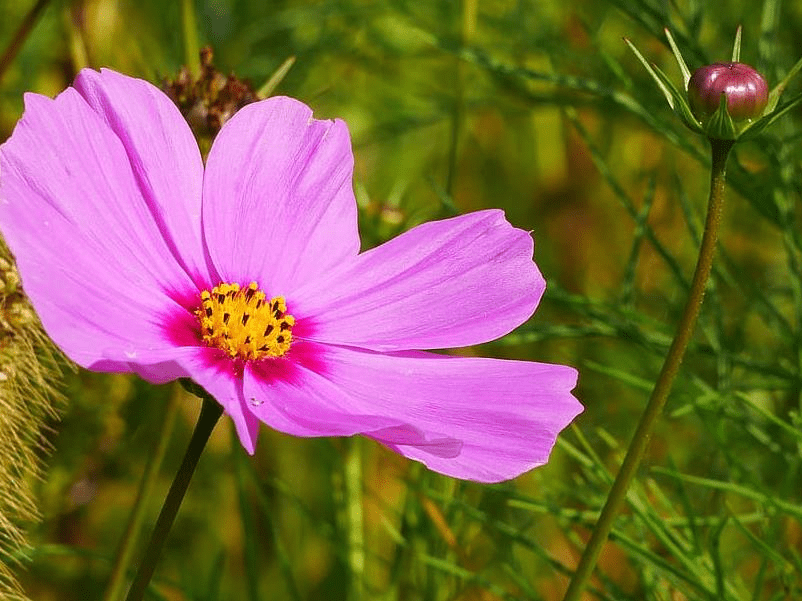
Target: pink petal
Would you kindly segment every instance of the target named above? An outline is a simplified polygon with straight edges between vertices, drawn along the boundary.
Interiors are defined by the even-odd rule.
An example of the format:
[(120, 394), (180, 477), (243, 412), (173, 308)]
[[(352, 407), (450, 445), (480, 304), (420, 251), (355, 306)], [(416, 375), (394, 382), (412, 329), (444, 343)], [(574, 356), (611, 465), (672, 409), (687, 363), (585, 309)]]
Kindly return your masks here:
[(139, 190), (177, 261), (188, 271), (199, 286), (209, 282), (209, 270), (202, 244), (201, 219), (201, 202), (203, 166), (198, 146), (188, 125), (176, 106), (165, 94), (148, 82), (104, 69), (99, 73), (90, 69), (83, 69), (73, 85), (94, 111), (98, 113), (123, 144)]
[(359, 251), (355, 203), (352, 187), (353, 159), (348, 131), (343, 121), (320, 121), (313, 119), (311, 110), (301, 102), (289, 98), (275, 97), (244, 107), (227, 122), (216, 138), (208, 158), (204, 182), (204, 228), (209, 251), (223, 280), (243, 282), (254, 280), (271, 296), (290, 294), (299, 284), (316, 278)]
[(172, 344), (162, 327), (166, 316), (185, 312), (173, 299), (195, 287), (185, 271), (176, 261), (138, 188), (123, 143), (72, 87), (53, 100), (34, 94), (26, 94), (26, 110), (9, 140), (0, 147), (0, 228), (17, 260), (24, 287), (50, 336), (75, 362), (90, 368), (96, 363), (135, 356), (144, 363), (167, 361)]
[(135, 373), (147, 381), (154, 384), (163, 384), (181, 378), (191, 378), (192, 374), (186, 369), (185, 364), (192, 361), (199, 351), (197, 346), (191, 347), (172, 347), (155, 351), (150, 349), (141, 354), (137, 351), (129, 351), (121, 354), (117, 348), (108, 352), (108, 359), (100, 360), (94, 363), (91, 368), (93, 371), (117, 373)]
[(499, 210), (488, 210), (440, 221), (425, 223), (370, 251), (304, 288), (288, 299), (289, 311), (297, 317), (308, 316), (314, 325), (308, 337), (318, 341), (384, 351), (459, 347), (486, 342), (508, 333), (532, 315), (545, 289), (545, 282), (532, 258), (534, 243), (529, 233), (511, 226)]
[(244, 391), (250, 410), (269, 425), (290, 433), (306, 435), (339, 435), (362, 432), (438, 472), (464, 479), (493, 482), (509, 479), (546, 462), (559, 432), (583, 409), (570, 392), (576, 383), (577, 371), (567, 366), (492, 359), (455, 357), (416, 352), (382, 354), (304, 342), (302, 354), (278, 368), (276, 363), (263, 362), (260, 369), (246, 374)]
[(193, 349), (181, 358), (180, 362), (193, 381), (202, 387), (223, 406), (225, 412), (233, 421), (241, 443), (249, 454), (253, 454), (258, 436), (259, 422), (257, 418), (248, 411), (243, 399), (243, 385), (242, 376), (237, 373), (234, 363), (226, 356), (217, 350), (204, 347), (198, 347)]
[(318, 345), (301, 342), (293, 344), (290, 356), (252, 363), (246, 367), (244, 375), (244, 395), (249, 412), (274, 429), (297, 436), (347, 436), (403, 424), (400, 420), (375, 414), (370, 407), (365, 414), (356, 410), (349, 395), (318, 372), (320, 367), (317, 363)]
[(432, 456), (447, 459), (457, 458), (461, 453), (464, 446), (461, 440), (447, 437), (427, 439), (426, 434), (420, 430), (409, 425), (390, 427), (371, 432), (367, 435), (377, 440), (400, 454), (405, 454), (401, 447), (414, 447)]

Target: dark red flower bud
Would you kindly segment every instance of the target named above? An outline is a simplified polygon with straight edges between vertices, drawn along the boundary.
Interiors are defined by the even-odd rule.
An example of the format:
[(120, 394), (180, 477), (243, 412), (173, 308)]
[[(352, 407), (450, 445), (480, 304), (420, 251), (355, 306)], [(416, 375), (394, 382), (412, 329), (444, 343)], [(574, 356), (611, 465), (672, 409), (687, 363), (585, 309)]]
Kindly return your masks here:
[(768, 102), (768, 87), (765, 79), (753, 67), (741, 63), (730, 62), (726, 63), (716, 63), (701, 67), (692, 74), (688, 84), (688, 97), (691, 109), (696, 117), (703, 120), (718, 111), (722, 92), (727, 98), (727, 109), (733, 120), (753, 119), (761, 115)]

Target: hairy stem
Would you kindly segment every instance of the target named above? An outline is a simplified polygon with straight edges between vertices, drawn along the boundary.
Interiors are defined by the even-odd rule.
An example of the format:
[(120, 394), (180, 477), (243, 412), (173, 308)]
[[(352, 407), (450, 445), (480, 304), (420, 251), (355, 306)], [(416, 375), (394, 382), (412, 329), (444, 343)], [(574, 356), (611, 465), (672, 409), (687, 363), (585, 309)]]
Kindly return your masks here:
[(712, 160), (710, 193), (704, 232), (689, 294), (673, 340), (656, 383), (595, 527), (564, 597), (564, 601), (579, 601), (595, 566), (603, 546), (609, 536), (613, 523), (625, 500), (628, 489), (641, 463), (656, 423), (666, 402), (695, 326), (711, 270), (722, 213), (725, 187), (726, 165), (733, 141), (711, 140)]

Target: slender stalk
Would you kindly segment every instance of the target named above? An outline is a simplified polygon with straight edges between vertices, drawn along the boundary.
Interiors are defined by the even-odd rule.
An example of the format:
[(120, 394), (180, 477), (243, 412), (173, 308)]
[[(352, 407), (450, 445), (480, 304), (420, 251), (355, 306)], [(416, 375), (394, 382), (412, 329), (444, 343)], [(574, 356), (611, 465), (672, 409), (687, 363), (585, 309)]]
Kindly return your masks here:
[[(234, 462), (234, 472), (240, 509), (240, 516), (243, 534), (242, 550), (244, 561), (245, 582), (247, 593), (246, 598), (250, 601), (260, 601), (259, 582), (259, 577), (261, 570), (261, 566), (258, 555), (257, 538), (257, 530), (255, 512), (250, 499), (246, 472), (248, 456), (242, 445), (234, 443), (232, 450), (232, 454)], [(237, 436), (235, 430), (232, 435), (236, 442)]]
[(157, 443), (147, 463), (127, 525), (116, 554), (111, 575), (102, 601), (116, 601), (121, 597), (133, 551), (136, 546), (144, 517), (148, 499), (152, 493), (167, 446), (180, 406), (180, 398), (178, 394), (173, 394), (166, 409), (161, 425)]
[(348, 557), (351, 581), (348, 598), (357, 600), (364, 599), (365, 545), (364, 518), (363, 510), (362, 445), (362, 438), (354, 437), (348, 440), (349, 446), (346, 459), (344, 479), (346, 500), (348, 549)]
[(272, 95), (274, 91), (283, 80), (296, 61), (296, 56), (290, 56), (277, 68), (265, 83), (261, 86), (257, 92), (258, 97), (263, 99)]
[(724, 197), (727, 160), (734, 141), (711, 140), (712, 160), (710, 192), (705, 228), (689, 294), (673, 340), (654, 388), (631, 442), (621, 467), (612, 486), (598, 520), (562, 601), (578, 601), (594, 569), (602, 548), (608, 537), (614, 521), (624, 502), (630, 484), (643, 458), (656, 422), (666, 402), (695, 326), (711, 270), (722, 213)]
[(85, 18), (85, 8), (84, 3), (71, 2), (63, 7), (63, 16), (68, 44), (68, 50), (72, 63), (73, 68), (76, 73), (91, 64), (86, 37)]
[(183, 0), (181, 5), (182, 13), (182, 23), (184, 42), (185, 60), (189, 70), (194, 79), (198, 79), (201, 75), (200, 52), (200, 46), (198, 38), (198, 25), (195, 10), (194, 0)]
[(32, 30), (38, 18), (42, 12), (49, 3), (49, 0), (37, 0), (25, 16), (22, 22), (15, 32), (10, 42), (0, 57), (0, 80), (2, 80), (3, 76), (21, 49), (24, 42)]
[[(462, 135), (466, 111), (465, 89), (466, 65), (461, 57), (455, 57), (455, 79), (454, 83), (455, 91), (453, 108), (448, 161), (448, 168), (445, 186), (445, 191), (449, 200), (453, 200), (455, 192), (459, 162), (459, 145)], [(478, 6), (479, 0), (462, 0), (461, 41), (461, 46), (463, 50), (472, 42), (476, 29)]]
[(201, 454), (223, 410), (221, 405), (198, 386), (191, 390), (202, 397), (203, 402), (199, 418), (181, 465), (168, 493), (157, 521), (144, 557), (126, 598), (126, 601), (141, 601), (153, 574), (168, 533), (173, 523)]

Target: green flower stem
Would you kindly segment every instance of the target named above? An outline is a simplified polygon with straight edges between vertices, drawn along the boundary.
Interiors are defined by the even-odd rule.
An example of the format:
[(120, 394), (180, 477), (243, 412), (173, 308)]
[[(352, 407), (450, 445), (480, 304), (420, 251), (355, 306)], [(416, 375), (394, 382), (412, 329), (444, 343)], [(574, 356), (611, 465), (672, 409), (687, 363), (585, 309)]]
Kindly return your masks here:
[(115, 557), (113, 568), (103, 600), (108, 601), (116, 601), (121, 598), (133, 551), (138, 540), (147, 505), (147, 501), (152, 493), (178, 413), (180, 406), (181, 397), (177, 394), (173, 394), (166, 409), (161, 425), (157, 443), (147, 463), (127, 525)]
[(166, 498), (156, 524), (143, 560), (126, 597), (126, 601), (141, 601), (152, 576), (168, 533), (173, 523), (201, 454), (223, 410), (222, 406), (200, 387), (190, 384), (190, 391), (201, 396), (203, 402), (199, 418), (181, 465)]
[(654, 388), (598, 520), (562, 601), (578, 601), (594, 569), (602, 548), (608, 537), (614, 521), (624, 502), (630, 484), (643, 458), (656, 422), (665, 404), (694, 329), (711, 270), (722, 213), (724, 197), (727, 159), (734, 142), (730, 140), (711, 140), (712, 160), (710, 193), (704, 233), (689, 294), (673, 340)]

